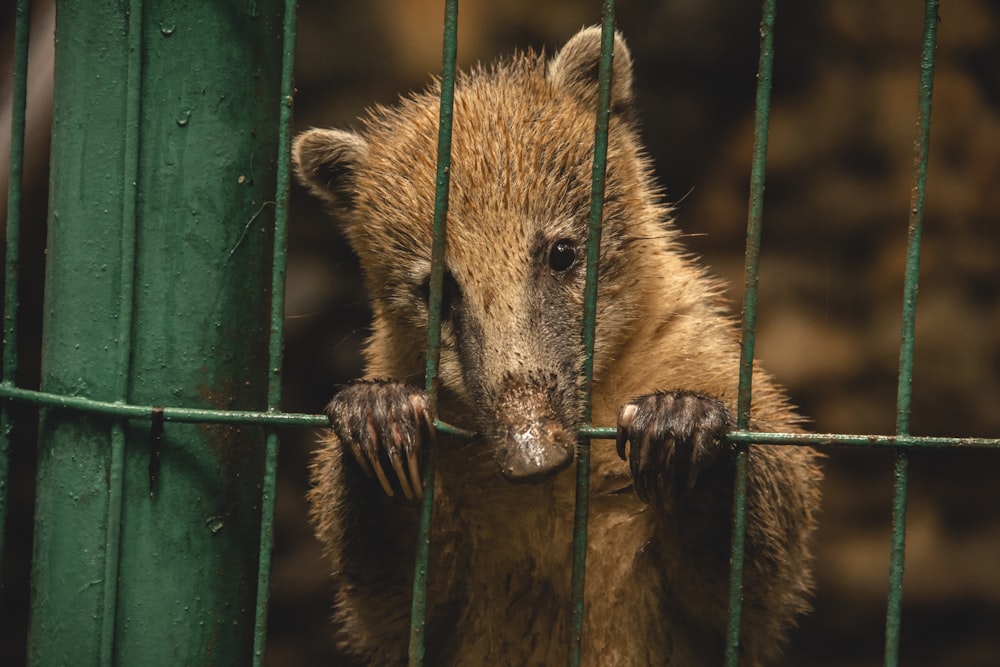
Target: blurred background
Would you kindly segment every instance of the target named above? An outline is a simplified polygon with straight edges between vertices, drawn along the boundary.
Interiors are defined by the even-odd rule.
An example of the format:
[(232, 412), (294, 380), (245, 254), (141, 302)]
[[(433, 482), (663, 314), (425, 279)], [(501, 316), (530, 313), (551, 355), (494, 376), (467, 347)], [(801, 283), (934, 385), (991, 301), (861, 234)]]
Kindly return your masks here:
[[(779, 3), (756, 352), (819, 432), (888, 434), (894, 431), (903, 273), (913, 157), (923, 11), (916, 3), (820, 0)], [(1000, 437), (1000, 4), (995, 0), (950, 0), (941, 6), (919, 301), (911, 431), (919, 435)], [(617, 21), (633, 52), (642, 133), (689, 248), (736, 288), (742, 281), (760, 9), (755, 2), (619, 0)], [(912, 454), (902, 629), (901, 665), (1000, 666), (1000, 451), (931, 451)], [(864, 666), (882, 664), (893, 480), (891, 452), (829, 448), (821, 525), (816, 538), (818, 586), (814, 610), (795, 634), (783, 665)], [(372, 0), (361, 4), (299, 0), (296, 126), (352, 127), (371, 103), (391, 104), (404, 92), (421, 88), (441, 69), (441, 0)], [(293, 190), (289, 248), (285, 410), (319, 413), (337, 384), (361, 374), (360, 354), (369, 316), (356, 262), (319, 206), (297, 187)], [(344, 664), (329, 638), (330, 582), (306, 518), (307, 465), (316, 433), (287, 431), (282, 440), (267, 663), (276, 666)], [(599, 22), (599, 1), (509, 0), (503, 3), (463, 2), (460, 7), (459, 64), (465, 67), (528, 47), (552, 53), (583, 25)], [(0, 625), (0, 655), (23, 660), (34, 458), (30, 436), (14, 452)], [(48, 121), (44, 85), (36, 85), (29, 103), (29, 158), (26, 197), (37, 203), (26, 220), (25, 283), (41, 286)], [(29, 293), (22, 301), (27, 339), (41, 311)], [(44, 81), (45, 48), (32, 52), (33, 81)], [(22, 387), (37, 383), (37, 368), (22, 368)], [(43, 1), (36, 10), (36, 33), (50, 11)], [(733, 314), (739, 314), (740, 290), (732, 289)], [(9, 27), (0, 36), (9, 45)]]

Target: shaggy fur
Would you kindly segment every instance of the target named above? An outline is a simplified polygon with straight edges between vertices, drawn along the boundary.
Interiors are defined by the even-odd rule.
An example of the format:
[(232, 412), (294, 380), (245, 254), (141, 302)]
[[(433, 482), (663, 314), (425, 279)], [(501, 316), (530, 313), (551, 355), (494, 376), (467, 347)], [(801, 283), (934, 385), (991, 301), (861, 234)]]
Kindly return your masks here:
[[(427, 665), (564, 665), (568, 651), (575, 433), (580, 421), (581, 326), (586, 228), (589, 213), (599, 29), (578, 32), (552, 60), (530, 52), (460, 76), (456, 85), (440, 382), (440, 418), (483, 434), (473, 443), (439, 436), (429, 583)], [(632, 61), (624, 40), (616, 38), (596, 336), (593, 424), (620, 424), (619, 451), (606, 441), (593, 442), (583, 659), (586, 665), (720, 665), (726, 624), (733, 459), (722, 438), (735, 411), (739, 343), (719, 286), (684, 252), (640, 144), (632, 110)], [(369, 380), (349, 384), (330, 402), (331, 430), (313, 464), (312, 516), (336, 580), (334, 620), (342, 647), (372, 664), (402, 664), (406, 654), (416, 522), (416, 505), (400, 497), (419, 494), (418, 465), (429, 432), (422, 385), (439, 101), (435, 87), (369, 113), (360, 131), (311, 130), (298, 137), (293, 154), (300, 179), (328, 204), (361, 262), (375, 315), (366, 357)], [(815, 525), (820, 477), (814, 452), (806, 448), (753, 446), (749, 449), (745, 583), (741, 665), (763, 665), (775, 657), (796, 616), (806, 610), (811, 583), (808, 538)], [(800, 422), (775, 383), (759, 368), (754, 374), (753, 428), (794, 431)]]

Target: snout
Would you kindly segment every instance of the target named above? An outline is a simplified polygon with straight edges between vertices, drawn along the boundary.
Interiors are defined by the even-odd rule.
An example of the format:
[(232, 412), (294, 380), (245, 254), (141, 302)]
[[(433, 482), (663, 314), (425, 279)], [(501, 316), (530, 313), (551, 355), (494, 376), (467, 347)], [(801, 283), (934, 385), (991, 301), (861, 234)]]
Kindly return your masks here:
[(486, 400), (486, 405), (493, 404), (482, 413), (487, 433), (491, 433), (495, 457), (501, 472), (508, 481), (519, 483), (536, 483), (566, 468), (573, 462), (578, 431), (578, 411), (575, 401), (570, 400), (574, 389), (562, 386), (554, 374), (528, 373), (518, 376), (508, 374), (499, 391)]
[(540, 418), (508, 426), (505, 437), (499, 447), (497, 455), (502, 474), (511, 482), (520, 483), (533, 483), (538, 482), (566, 468), (572, 463), (574, 455), (575, 437), (558, 422), (547, 418)]

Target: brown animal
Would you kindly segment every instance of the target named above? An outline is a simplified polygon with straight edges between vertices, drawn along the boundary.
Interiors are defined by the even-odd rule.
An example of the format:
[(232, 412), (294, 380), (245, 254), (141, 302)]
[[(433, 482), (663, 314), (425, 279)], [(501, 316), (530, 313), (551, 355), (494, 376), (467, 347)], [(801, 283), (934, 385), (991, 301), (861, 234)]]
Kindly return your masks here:
[[(576, 35), (550, 60), (532, 53), (460, 76), (456, 86), (444, 295), (439, 414), (442, 420), (480, 432), (472, 442), (438, 436), (426, 644), (429, 665), (559, 665), (568, 655), (574, 476), (571, 472), (581, 415), (581, 320), (600, 30), (588, 28)], [(616, 36), (604, 227), (601, 247), (592, 423), (619, 425), (619, 447), (593, 442), (583, 659), (585, 665), (721, 665), (725, 632), (734, 458), (723, 437), (733, 424), (739, 352), (736, 333), (717, 284), (686, 253), (651, 176), (632, 113), (632, 64), (625, 42)], [(368, 377), (339, 389), (327, 409), (333, 426), (313, 464), (312, 518), (333, 567), (336, 590), (334, 617), (342, 647), (371, 664), (401, 664), (406, 658), (417, 506), (403, 498), (420, 495), (419, 464), (430, 433), (423, 380), (439, 99), (434, 88), (369, 113), (360, 132), (312, 129), (296, 139), (293, 156), (301, 180), (329, 205), (361, 262), (374, 310), (373, 332), (366, 351)], [(811, 590), (809, 536), (814, 527), (820, 477), (813, 452), (807, 448), (752, 446), (749, 450), (745, 581), (741, 665), (761, 665), (774, 658)], [(795, 430), (799, 422), (779, 388), (759, 369), (755, 374), (752, 427), (761, 430)]]

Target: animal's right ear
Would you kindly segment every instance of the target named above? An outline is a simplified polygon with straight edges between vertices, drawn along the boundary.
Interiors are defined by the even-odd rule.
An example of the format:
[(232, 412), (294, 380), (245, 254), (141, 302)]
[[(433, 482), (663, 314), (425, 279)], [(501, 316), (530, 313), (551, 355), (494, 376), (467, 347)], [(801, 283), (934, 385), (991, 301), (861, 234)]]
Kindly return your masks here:
[(353, 132), (331, 129), (311, 129), (296, 137), (292, 149), (292, 158), (295, 171), (299, 179), (309, 190), (334, 208), (349, 209), (353, 207), (356, 194), (355, 181), (357, 171), (367, 155), (368, 145), (365, 139)]

